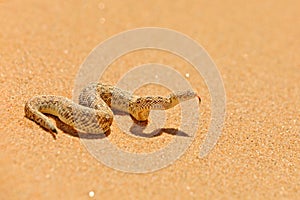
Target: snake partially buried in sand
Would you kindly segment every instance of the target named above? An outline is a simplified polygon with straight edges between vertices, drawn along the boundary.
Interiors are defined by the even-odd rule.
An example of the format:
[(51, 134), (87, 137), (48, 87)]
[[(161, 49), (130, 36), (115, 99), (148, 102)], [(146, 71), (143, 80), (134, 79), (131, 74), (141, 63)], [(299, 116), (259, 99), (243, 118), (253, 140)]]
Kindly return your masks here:
[(201, 100), (197, 93), (191, 90), (174, 92), (165, 97), (159, 96), (141, 96), (133, 95), (129, 92), (108, 84), (98, 83), (91, 83), (81, 91), (79, 98), (79, 105), (66, 97), (49, 95), (43, 95), (35, 96), (26, 102), (25, 107), (25, 116), (51, 132), (56, 133), (58, 132), (56, 127), (44, 113), (56, 116), (63, 122), (79, 131), (82, 131), (88, 133), (103, 133), (109, 130), (113, 120), (113, 113), (111, 109), (125, 112), (129, 114), (138, 121), (144, 121), (148, 120), (150, 110), (165, 110), (173, 107), (183, 101), (198, 97), (200, 104)]

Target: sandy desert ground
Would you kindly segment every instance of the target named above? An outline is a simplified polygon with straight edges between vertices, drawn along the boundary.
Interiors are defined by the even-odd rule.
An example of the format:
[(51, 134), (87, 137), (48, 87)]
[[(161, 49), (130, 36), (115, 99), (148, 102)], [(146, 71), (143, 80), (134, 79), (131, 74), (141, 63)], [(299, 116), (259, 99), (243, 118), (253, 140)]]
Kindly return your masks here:
[[(210, 199), (297, 199), (300, 195), (300, 18), (299, 10), (300, 2), (295, 0), (240, 1), (236, 0), (222, 1), (136, 1), (128, 0), (120, 1), (76, 0), (72, 1), (8, 0), (0, 0), (0, 90), (1, 94), (0, 153), (0, 199)], [(135, 66), (147, 63), (160, 63), (171, 66), (183, 75), (190, 73), (188, 80), (202, 98), (199, 115), (199, 126), (195, 139), (183, 156), (171, 165), (155, 172), (140, 174), (122, 172), (108, 167), (95, 159), (85, 148), (78, 136), (59, 131), (56, 141), (52, 135), (33, 122), (24, 117), (24, 104), (31, 97), (38, 94), (53, 94), (71, 98), (75, 79), (80, 66), (93, 48), (113, 35), (124, 31), (144, 27), (161, 27), (171, 29), (188, 35), (204, 47), (216, 64), (223, 79), (226, 92), (226, 116), (223, 132), (215, 147), (208, 156), (202, 159), (198, 158), (199, 146), (205, 138), (210, 123), (211, 105), (210, 94), (203, 79), (190, 64), (170, 53), (157, 50), (143, 50), (130, 53), (116, 60), (103, 75), (101, 81), (114, 84), (127, 72)], [(130, 152), (152, 152), (164, 147), (176, 136), (167, 133), (151, 138), (137, 138), (124, 133), (113, 122), (109, 139), (120, 148)], [(167, 126), (171, 128), (178, 127), (179, 106), (167, 112)], [(141, 94), (165, 94), (165, 88), (156, 86), (146, 86), (137, 91)]]

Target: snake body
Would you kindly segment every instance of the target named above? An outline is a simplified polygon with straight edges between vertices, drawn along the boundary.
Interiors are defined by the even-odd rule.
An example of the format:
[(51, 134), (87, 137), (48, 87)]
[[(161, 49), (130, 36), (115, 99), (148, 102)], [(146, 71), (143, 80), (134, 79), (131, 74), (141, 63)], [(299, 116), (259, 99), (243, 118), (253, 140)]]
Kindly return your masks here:
[(24, 111), (26, 117), (34, 121), (41, 126), (50, 131), (56, 133), (58, 132), (56, 127), (44, 113), (45, 113), (57, 116), (61, 121), (71, 126), (80, 131), (88, 133), (103, 133), (109, 130), (113, 120), (113, 113), (111, 109), (122, 111), (130, 114), (134, 118), (139, 121), (144, 121), (148, 119), (150, 110), (165, 110), (173, 107), (183, 101), (198, 97), (200, 104), (201, 100), (197, 93), (191, 90), (174, 92), (165, 97), (159, 96), (141, 96), (133, 95), (129, 92), (108, 84), (98, 83), (91, 83), (81, 91), (79, 98), (79, 105), (66, 97), (49, 95), (41, 95), (35, 96), (26, 102)]

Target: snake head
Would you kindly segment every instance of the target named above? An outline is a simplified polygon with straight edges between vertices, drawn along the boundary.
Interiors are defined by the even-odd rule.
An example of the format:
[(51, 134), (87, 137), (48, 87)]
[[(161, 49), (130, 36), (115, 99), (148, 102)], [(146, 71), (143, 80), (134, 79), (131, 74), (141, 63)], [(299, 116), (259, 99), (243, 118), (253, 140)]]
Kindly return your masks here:
[(180, 103), (178, 102), (180, 102), (189, 100), (193, 98), (197, 97), (199, 101), (200, 104), (201, 100), (200, 96), (198, 96), (198, 94), (192, 90), (187, 90), (185, 91), (181, 91), (175, 92), (171, 94), (170, 94), (169, 98), (173, 100), (172, 101)]

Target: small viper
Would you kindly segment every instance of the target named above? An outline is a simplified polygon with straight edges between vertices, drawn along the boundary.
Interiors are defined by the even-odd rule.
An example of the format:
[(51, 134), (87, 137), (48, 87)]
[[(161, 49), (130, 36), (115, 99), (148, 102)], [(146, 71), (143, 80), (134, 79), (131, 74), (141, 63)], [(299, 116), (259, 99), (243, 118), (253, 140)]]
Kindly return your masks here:
[(83, 89), (79, 97), (79, 105), (66, 97), (49, 95), (43, 95), (35, 96), (25, 103), (25, 116), (51, 132), (56, 133), (58, 132), (56, 126), (42, 113), (45, 113), (57, 116), (60, 120), (79, 131), (82, 131), (88, 133), (103, 133), (109, 130), (113, 120), (113, 114), (112, 109), (129, 113), (134, 118), (139, 121), (146, 121), (149, 116), (150, 110), (165, 110), (173, 107), (183, 101), (198, 97), (200, 104), (201, 100), (197, 93), (191, 90), (181, 91), (172, 93), (165, 97), (159, 96), (138, 96), (111, 85), (100, 83), (92, 83)]

